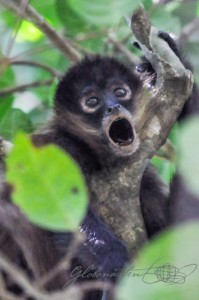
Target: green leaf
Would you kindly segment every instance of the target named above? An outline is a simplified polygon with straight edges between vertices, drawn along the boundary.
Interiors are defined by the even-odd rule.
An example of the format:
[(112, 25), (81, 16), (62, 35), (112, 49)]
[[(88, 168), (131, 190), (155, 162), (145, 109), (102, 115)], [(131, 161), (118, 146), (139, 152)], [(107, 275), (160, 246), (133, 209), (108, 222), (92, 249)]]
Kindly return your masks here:
[(198, 0), (196, 1), (184, 1), (181, 3), (178, 1), (180, 5), (179, 6), (177, 10), (175, 11), (175, 15), (180, 19), (181, 25), (182, 26), (186, 26), (187, 24), (188, 23), (193, 21), (193, 20), (197, 15), (197, 8)]
[(52, 119), (52, 115), (53, 115), (52, 109), (48, 109), (47, 107), (37, 107), (28, 113), (28, 117), (29, 117), (33, 125), (33, 127), (36, 131), (37, 128), (41, 128), (41, 126), (45, 125), (49, 121)]
[(0, 100), (0, 124), (2, 120), (7, 112), (11, 109), (13, 101), (12, 97), (11, 97), (7, 99)]
[(14, 189), (12, 196), (13, 201), (17, 204), (33, 223), (45, 228), (62, 231), (69, 230), (76, 231), (86, 212), (88, 198), (85, 183), (79, 168), (69, 155), (65, 153), (54, 145), (45, 146), (41, 148), (37, 148), (32, 145), (30, 139), (24, 135), (20, 134), (16, 138), (14, 147), (6, 161), (8, 171), (6, 176), (6, 180), (13, 185)]
[(43, 36), (43, 34), (41, 30), (37, 28), (34, 24), (28, 21), (24, 20), (23, 20), (21, 24), (20, 29), (16, 37), (16, 40), (19, 42), (29, 41), (30, 42), (34, 42), (41, 39)]
[(185, 184), (194, 192), (198, 194), (199, 194), (199, 171), (198, 173), (199, 167), (199, 141), (198, 137), (199, 127), (199, 119), (198, 117), (194, 117), (185, 123), (182, 127), (179, 136), (179, 170), (185, 180)]
[[(13, 70), (10, 66), (8, 66), (6, 62), (6, 57), (4, 63), (4, 58), (2, 58), (1, 66), (0, 71), (0, 90), (6, 88), (7, 88), (14, 85), (15, 83), (15, 76)], [(0, 98), (0, 102), (3, 103), (4, 101), (9, 103), (14, 99), (13, 95), (9, 95), (1, 97)], [(1, 54), (0, 52), (0, 56), (1, 58)], [(7, 104), (2, 104), (5, 105)], [(1, 115), (0, 117), (1, 119)]]
[(3, 64), (4, 61), (2, 60), (1, 64), (0, 81), (0, 85), (1, 89), (7, 87), (14, 85), (15, 79), (14, 73), (12, 68), (9, 66), (5, 64), (5, 67)]
[(196, 223), (187, 224), (169, 231), (159, 236), (142, 249), (137, 260), (125, 270), (117, 288), (117, 300), (130, 300), (134, 299), (139, 300), (188, 300), (186, 299), (198, 300), (199, 284), (199, 257), (198, 253), (199, 245), (199, 222), (194, 222)]
[(153, 2), (152, 0), (146, 0), (142, 1), (143, 4), (145, 9), (148, 10), (152, 8)]
[(5, 139), (12, 140), (15, 136), (18, 131), (22, 131), (28, 133), (30, 133), (32, 130), (32, 124), (27, 114), (23, 112), (23, 111), (19, 109), (11, 108), (11, 109), (4, 111), (4, 115), (1, 117), (0, 122), (0, 136), (3, 136)]
[(108, 26), (112, 26), (118, 24), (121, 18), (127, 14), (127, 15), (132, 14), (133, 10), (139, 5), (140, 1), (136, 0), (132, 1), (133, 0), (107, 0), (95, 1), (85, 0), (81, 1), (77, 0), (68, 0), (68, 2), (70, 6), (75, 12), (89, 23), (93, 24), (97, 26), (101, 26), (105, 27)]
[(164, 182), (168, 184), (170, 183), (175, 172), (175, 167), (173, 163), (167, 160), (157, 156), (154, 156), (152, 159), (152, 163), (155, 167), (157, 169), (158, 173), (161, 177)]
[(42, 1), (40, 0), (31, 0), (31, 3), (30, 3), (39, 13), (40, 14), (50, 23), (53, 27), (60, 28), (60, 24), (59, 19), (57, 16), (55, 6), (55, 0)]
[(199, 1), (197, 1), (197, 16), (199, 16)]
[(58, 17), (59, 17), (61, 22), (64, 27), (65, 28), (68, 35), (72, 35), (82, 32), (88, 31), (89, 27), (87, 22), (83, 19), (72, 9), (68, 0), (56, 0), (55, 4), (55, 8), (57, 12)]
[[(166, 8), (161, 6), (159, 7), (158, 7), (154, 10), (152, 15), (151, 17), (152, 21), (156, 27), (162, 30), (169, 32), (171, 32), (175, 34), (179, 34), (181, 30), (181, 26), (179, 18), (175, 16), (173, 16), (171, 12), (164, 9)], [(168, 21), (169, 19), (169, 23)]]
[(170, 140), (172, 144), (176, 145), (177, 140), (178, 142), (179, 134), (179, 124), (177, 121), (173, 126), (169, 134), (169, 140)]

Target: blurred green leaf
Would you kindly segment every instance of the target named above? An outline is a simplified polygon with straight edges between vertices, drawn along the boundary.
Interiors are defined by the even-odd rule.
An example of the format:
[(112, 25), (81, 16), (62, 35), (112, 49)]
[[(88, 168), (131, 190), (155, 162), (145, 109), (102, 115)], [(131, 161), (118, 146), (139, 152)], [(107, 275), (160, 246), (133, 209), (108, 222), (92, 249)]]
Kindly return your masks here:
[(176, 11), (176, 9), (178, 9), (180, 7), (181, 3), (177, 0), (178, 1), (174, 0), (176, 1), (171, 1), (169, 2), (165, 5), (164, 6), (165, 11), (171, 13)]
[(168, 9), (168, 12), (165, 8), (165, 6), (158, 6), (153, 12), (151, 16), (152, 21), (156, 27), (160, 30), (171, 32), (175, 34), (179, 34), (181, 30), (181, 26), (179, 18), (173, 15)]
[(117, 290), (117, 300), (130, 300), (134, 299), (139, 300), (186, 300), (190, 299), (194, 300), (198, 300), (199, 282), (199, 257), (198, 253), (199, 245), (199, 222), (195, 223), (187, 224), (164, 233), (156, 238), (141, 250), (137, 260), (136, 260), (123, 272), (123, 276), (120, 281)]
[[(15, 76), (13, 70), (10, 66), (7, 65), (6, 60), (4, 64), (4, 59), (2, 59), (0, 67), (0, 90), (6, 88), (7, 88), (14, 85), (15, 81)], [(7, 104), (3, 102), (7, 102), (9, 107), (11, 102), (12, 102), (14, 98), (13, 95), (9, 95), (1, 97), (0, 96), (0, 101), (5, 107), (6, 105)], [(0, 120), (2, 116), (3, 115), (0, 115)]]
[(199, 119), (198, 117), (194, 117), (184, 123), (180, 131), (179, 138), (179, 170), (185, 180), (185, 182), (189, 188), (190, 189), (194, 192), (198, 194), (199, 194), (199, 171), (198, 173), (199, 167), (199, 141), (198, 137), (199, 127)]
[(46, 20), (54, 27), (59, 28), (60, 26), (60, 22), (56, 12), (55, 5), (55, 0), (49, 0), (46, 2), (47, 1), (35, 0), (31, 0), (31, 4)]
[(161, 177), (165, 183), (169, 184), (171, 181), (175, 172), (175, 167), (173, 163), (167, 160), (157, 156), (154, 156), (152, 159), (152, 163), (155, 167), (157, 169), (158, 173)]
[(32, 222), (42, 227), (54, 230), (70, 230), (72, 231), (77, 229), (86, 212), (88, 198), (86, 186), (79, 168), (72, 158), (57, 147), (53, 145), (45, 146), (47, 147), (37, 148), (33, 146), (29, 138), (21, 134), (16, 138), (14, 147), (6, 161), (8, 171), (5, 179), (15, 188), (12, 196), (13, 200), (29, 218)]
[(37, 128), (41, 128), (41, 126), (47, 124), (47, 123), (51, 118), (53, 114), (52, 109), (50, 109), (46, 107), (42, 107), (42, 108), (39, 107), (34, 109), (28, 113), (28, 117), (29, 117), (33, 125), (33, 127), (36, 131)]
[(195, 18), (197, 14), (197, 6), (198, 0), (196, 1), (185, 1), (178, 3), (180, 4), (178, 8), (177, 8), (175, 12), (175, 16), (176, 16), (180, 19), (181, 25), (181, 26), (185, 26)]
[(6, 87), (8, 87), (14, 85), (15, 80), (15, 76), (12, 68), (6, 64), (6, 60), (4, 65), (4, 60), (1, 61), (0, 78), (0, 88), (2, 89)]
[(140, 4), (140, 1), (136, 0), (135, 1), (127, 0), (110, 0), (92, 1), (86, 0), (82, 1), (76, 0), (68, 0), (68, 3), (73, 10), (86, 21), (89, 23), (94, 24), (97, 26), (105, 27), (108, 26), (112, 26), (118, 24), (121, 18), (127, 14), (127, 15), (131, 14), (136, 7)]
[(72, 9), (68, 0), (56, 0), (55, 3), (55, 8), (64, 28), (66, 29), (66, 33), (69, 35), (73, 35), (78, 33), (87, 31), (89, 28), (88, 23), (79, 15)]
[(171, 142), (171, 143), (175, 145), (177, 143), (179, 135), (179, 125), (177, 121), (173, 126), (169, 135), (169, 139)]
[(20, 29), (16, 37), (16, 40), (20, 42), (28, 41), (30, 42), (34, 42), (41, 39), (43, 37), (43, 33), (32, 23), (28, 21), (24, 20), (23, 20), (21, 24)]
[(9, 110), (11, 109), (13, 101), (12, 97), (11, 97), (7, 99), (0, 99), (0, 124), (2, 120)]
[(143, 3), (145, 9), (149, 10), (152, 6), (153, 5), (153, 1), (151, 0), (144, 0)]
[(102, 34), (100, 32), (97, 37), (89, 38), (91, 39), (86, 39), (80, 42), (80, 44), (81, 46), (90, 50), (97, 53), (102, 53), (104, 47), (103, 38)]
[(15, 136), (18, 131), (22, 131), (28, 133), (30, 133), (32, 130), (32, 124), (27, 114), (22, 111), (19, 109), (12, 108), (8, 110), (7, 110), (0, 120), (0, 136), (3, 136), (5, 139), (12, 140)]
[(3, 8), (4, 7), (1, 7), (0, 14), (1, 20), (3, 20), (9, 28), (13, 28), (14, 26), (14, 29), (17, 23), (18, 17), (7, 9)]

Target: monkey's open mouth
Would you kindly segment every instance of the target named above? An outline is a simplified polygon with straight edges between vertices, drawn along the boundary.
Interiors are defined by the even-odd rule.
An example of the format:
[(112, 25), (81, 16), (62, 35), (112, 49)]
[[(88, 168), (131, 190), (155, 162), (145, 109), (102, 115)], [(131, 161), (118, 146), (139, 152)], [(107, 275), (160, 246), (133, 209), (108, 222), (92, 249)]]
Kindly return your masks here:
[(126, 146), (132, 144), (132, 143), (134, 139), (134, 134), (133, 129), (131, 124), (127, 119), (123, 118), (117, 118), (117, 119), (113, 121), (109, 129), (109, 135), (113, 142), (119, 145), (120, 146)]

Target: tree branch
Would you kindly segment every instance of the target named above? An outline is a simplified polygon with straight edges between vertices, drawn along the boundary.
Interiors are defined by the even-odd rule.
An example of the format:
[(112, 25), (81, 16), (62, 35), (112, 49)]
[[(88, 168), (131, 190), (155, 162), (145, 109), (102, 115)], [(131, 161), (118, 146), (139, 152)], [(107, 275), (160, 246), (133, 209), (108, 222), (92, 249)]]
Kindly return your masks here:
[(32, 88), (44, 86), (48, 86), (52, 84), (54, 79), (46, 79), (48, 80), (38, 81), (34, 81), (34, 82), (21, 85), (20, 85), (13, 87), (7, 88), (0, 90), (0, 97), (3, 97), (17, 92), (21, 92), (27, 90), (27, 89)]
[(18, 65), (29, 66), (43, 69), (50, 73), (51, 74), (55, 77), (60, 78), (61, 74), (61, 73), (48, 66), (37, 62), (25, 60), (17, 60), (11, 59), (9, 62), (10, 65)]
[(2, 4), (2, 5), (16, 14), (21, 17), (23, 17), (30, 21), (44, 33), (52, 43), (53, 44), (68, 58), (74, 63), (75, 63), (81, 59), (81, 56), (79, 52), (73, 47), (68, 39), (59, 36), (55, 30), (45, 20), (32, 6), (28, 5), (24, 11), (20, 11), (20, 6), (21, 0), (16, 0), (12, 1), (8, 0), (0, 0), (0, 4)]
[(45, 300), (49, 299), (45, 294), (43, 295), (35, 289), (26, 277), (25, 274), (9, 261), (8, 260), (4, 255), (3, 253), (0, 253), (0, 268), (7, 274), (21, 287), (22, 287), (25, 292), (29, 295), (38, 299)]

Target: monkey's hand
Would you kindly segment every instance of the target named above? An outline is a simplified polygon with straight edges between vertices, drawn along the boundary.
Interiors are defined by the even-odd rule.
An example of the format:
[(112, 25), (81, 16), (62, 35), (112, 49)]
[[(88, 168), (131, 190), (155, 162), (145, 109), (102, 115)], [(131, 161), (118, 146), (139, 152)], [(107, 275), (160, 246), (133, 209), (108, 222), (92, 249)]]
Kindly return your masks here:
[[(136, 70), (137, 72), (142, 74), (142, 80), (147, 82), (148, 85), (153, 86), (155, 85), (156, 81), (156, 73), (151, 64), (144, 56), (142, 59), (142, 63), (136, 66)], [(159, 31), (158, 34), (159, 37), (168, 43), (169, 46), (176, 55), (180, 60), (182, 62), (183, 62), (182, 59), (180, 51), (179, 52), (178, 46), (176, 42), (168, 33), (163, 31)], [(133, 44), (136, 48), (140, 49), (139, 43), (135, 42)]]

